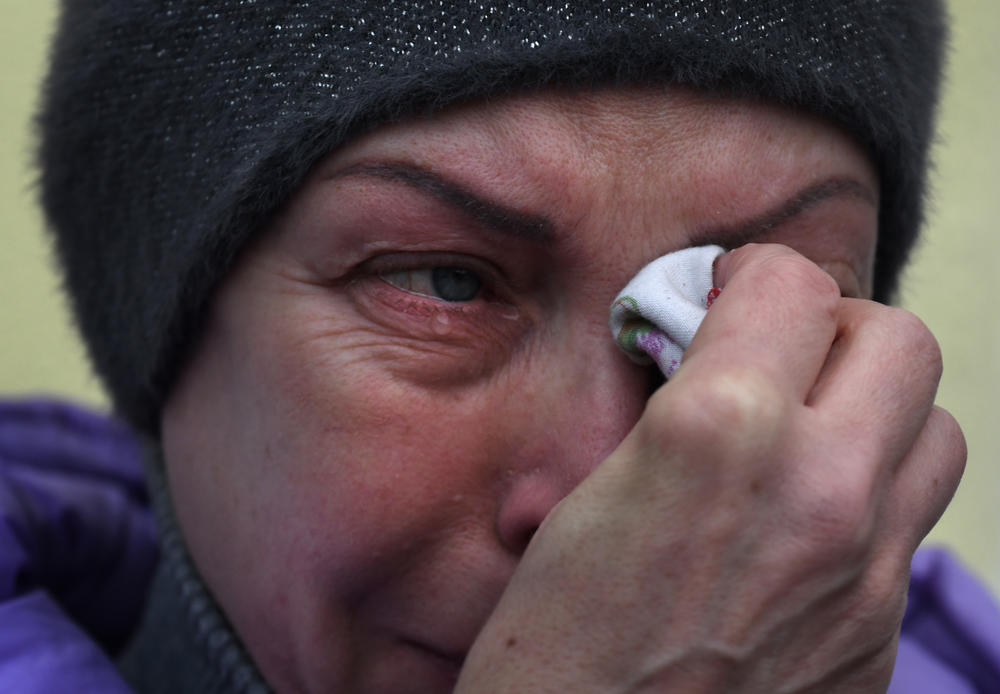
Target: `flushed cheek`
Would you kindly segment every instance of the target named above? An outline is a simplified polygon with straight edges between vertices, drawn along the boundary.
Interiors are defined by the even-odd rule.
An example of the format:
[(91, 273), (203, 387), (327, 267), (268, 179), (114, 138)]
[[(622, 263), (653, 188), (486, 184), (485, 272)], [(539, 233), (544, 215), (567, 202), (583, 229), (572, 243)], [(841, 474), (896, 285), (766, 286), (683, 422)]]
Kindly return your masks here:
[(319, 551), (343, 539), (362, 543), (365, 556), (377, 545), (390, 545), (397, 534), (415, 538), (439, 533), (466, 512), (452, 501), (480, 494), (490, 485), (489, 460), (494, 453), (482, 433), (490, 427), (484, 420), (487, 409), (477, 395), (446, 391), (429, 392), (392, 376), (379, 361), (357, 360), (347, 369), (330, 369), (328, 377), (301, 378), (281, 400), (288, 403), (274, 434), (282, 437), (281, 454), (288, 461), (282, 465), (295, 512), (307, 519), (315, 518), (313, 533), (329, 527), (332, 538), (317, 537)]
[(296, 651), (316, 657), (347, 639), (366, 637), (373, 628), (367, 611), (402, 591), (401, 578), (424, 566), (419, 575), (429, 576), (454, 547), (457, 539), (475, 533), (478, 548), (489, 542), (491, 510), (490, 449), (481, 442), (482, 422), (473, 403), (455, 397), (450, 404), (386, 382), (381, 376), (355, 363), (354, 375), (341, 379), (314, 379), (312, 390), (297, 389), (295, 405), (289, 405), (285, 392), (274, 400), (284, 402), (267, 437), (272, 452), (266, 479), (257, 480), (263, 511), (255, 518), (259, 539), (268, 535), (270, 564), (264, 584), (252, 604), (260, 604), (261, 599), (288, 606), (268, 617), (286, 621), (283, 625), (268, 624), (260, 633), (290, 633), (297, 643)]
[(393, 330), (388, 319), (359, 320), (357, 314), (385, 307), (377, 302), (367, 307), (319, 296), (299, 309), (282, 312), (283, 327), (257, 336), (253, 355), (242, 367), (259, 383), (258, 450), (271, 452), (255, 485), (265, 509), (260, 522), (280, 531), (284, 566), (297, 565), (311, 597), (301, 596), (298, 612), (326, 610), (330, 625), (337, 620), (331, 605), (357, 604), (409, 565), (422, 563), (471, 528), (487, 543), (503, 478), (499, 465), (505, 460), (505, 419), (495, 415), (510, 380), (502, 374), (525, 324), (514, 321), (496, 329), (453, 313), (454, 326), (438, 336), (422, 314), (398, 319)]

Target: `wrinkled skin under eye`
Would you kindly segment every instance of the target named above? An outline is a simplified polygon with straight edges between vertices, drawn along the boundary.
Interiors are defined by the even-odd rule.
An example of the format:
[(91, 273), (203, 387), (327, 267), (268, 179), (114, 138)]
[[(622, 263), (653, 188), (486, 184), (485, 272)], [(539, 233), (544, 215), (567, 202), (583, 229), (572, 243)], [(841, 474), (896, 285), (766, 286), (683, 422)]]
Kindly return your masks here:
[(474, 272), (461, 267), (437, 266), (432, 267), (380, 273), (379, 277), (384, 281), (402, 290), (447, 302), (455, 303), (472, 301), (481, 294), (483, 285), (482, 279)]

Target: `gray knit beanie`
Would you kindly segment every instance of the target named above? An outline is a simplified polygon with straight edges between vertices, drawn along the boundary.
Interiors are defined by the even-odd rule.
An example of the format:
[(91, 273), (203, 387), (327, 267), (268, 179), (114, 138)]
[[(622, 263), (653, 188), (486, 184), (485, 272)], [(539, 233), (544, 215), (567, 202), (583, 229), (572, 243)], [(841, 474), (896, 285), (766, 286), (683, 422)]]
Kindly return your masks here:
[(248, 240), (292, 193), (315, 162), (353, 136), (376, 125), (461, 101), (551, 85), (590, 86), (676, 83), (800, 107), (841, 125), (868, 149), (881, 177), (880, 235), (876, 263), (876, 298), (888, 300), (919, 228), (928, 149), (939, 82), (945, 32), (942, 0), (595, 0), (571, 3), (420, 0), (293, 2), (279, 0), (64, 0), (39, 118), (42, 198), (79, 326), (118, 412), (141, 431), (156, 435), (161, 406), (199, 330), (207, 301)]

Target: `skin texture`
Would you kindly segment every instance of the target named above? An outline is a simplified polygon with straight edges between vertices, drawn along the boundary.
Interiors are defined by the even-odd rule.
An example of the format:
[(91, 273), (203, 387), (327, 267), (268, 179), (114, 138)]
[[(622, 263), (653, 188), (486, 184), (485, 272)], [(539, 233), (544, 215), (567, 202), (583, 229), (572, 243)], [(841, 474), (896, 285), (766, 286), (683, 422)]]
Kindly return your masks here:
[[(870, 291), (878, 191), (876, 176), (860, 148), (831, 125), (779, 108), (672, 90), (530, 95), (466, 107), (377, 130), (325, 159), (244, 256), (214, 297), (203, 338), (164, 410), (163, 441), (178, 518), (198, 567), (268, 680), (280, 692), (428, 693), (461, 692), (884, 692), (893, 661), (910, 555), (952, 496), (964, 463), (964, 443), (955, 422), (932, 405), (941, 363), (934, 339), (912, 315), (863, 300)], [(719, 260), (716, 280), (724, 289), (670, 384), (620, 354), (607, 332), (608, 307), (616, 292), (648, 261), (671, 250), (710, 241), (747, 246)], [(453, 304), (433, 295), (433, 267), (462, 267), (483, 279), (483, 291), (472, 300)], [(800, 191), (831, 181), (834, 192), (796, 207)]]

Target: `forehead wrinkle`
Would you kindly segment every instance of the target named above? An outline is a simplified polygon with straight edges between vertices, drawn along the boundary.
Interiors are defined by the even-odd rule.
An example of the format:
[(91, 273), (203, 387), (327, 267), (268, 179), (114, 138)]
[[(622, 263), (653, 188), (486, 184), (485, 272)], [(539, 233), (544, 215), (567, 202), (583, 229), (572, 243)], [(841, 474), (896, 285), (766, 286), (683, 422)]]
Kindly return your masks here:
[[(496, 124), (495, 135), (507, 152), (516, 152), (516, 160), (536, 183), (534, 193), (544, 189), (547, 207), (558, 212), (566, 229), (578, 228), (598, 211), (601, 220), (620, 220), (628, 217), (627, 210), (634, 210), (636, 204), (661, 206), (666, 192), (656, 178), (645, 175), (652, 169), (667, 171), (674, 168), (678, 150), (687, 149), (684, 123), (689, 119), (680, 111), (668, 108), (674, 101), (673, 95), (663, 91), (639, 90), (626, 92), (598, 91), (581, 94), (560, 92), (528, 97), (515, 112), (516, 118)], [(623, 230), (619, 227), (612, 233), (619, 238)]]
[(533, 99), (529, 97), (507, 105), (485, 121), (488, 144), (483, 152), (486, 156), (475, 168), (478, 180), (487, 181), (506, 197), (543, 212), (558, 222), (560, 227), (573, 228), (580, 209), (588, 200), (587, 188), (594, 180), (593, 159), (589, 158), (584, 144), (567, 125), (558, 108), (545, 99)]
[[(596, 241), (606, 245), (602, 254), (610, 267), (637, 253), (644, 257), (660, 249), (659, 216), (664, 209), (673, 208), (672, 193), (662, 182), (685, 156), (679, 150), (688, 150), (686, 124), (694, 118), (682, 109), (664, 108), (675, 102), (673, 95), (659, 91), (620, 95), (616, 93), (532, 95), (497, 110), (498, 117), (478, 121), (487, 126), (489, 147), (505, 163), (504, 180), (517, 182), (513, 190), (536, 202), (557, 220), (566, 243), (563, 250), (574, 257)], [(598, 236), (581, 232), (586, 228), (600, 229)], [(648, 176), (649, 170), (657, 170), (664, 175)], [(631, 238), (631, 245), (620, 243), (626, 237)], [(509, 170), (517, 168), (516, 175), (508, 177)]]
[[(657, 88), (604, 89), (582, 94), (565, 94), (556, 102), (561, 117), (578, 140), (585, 143), (588, 154), (592, 159), (615, 160), (624, 159), (633, 164), (637, 162), (653, 162), (685, 155), (690, 149), (694, 134), (712, 129), (715, 118), (726, 106), (733, 108), (735, 104), (675, 87)], [(630, 156), (622, 157), (621, 152), (628, 152)]]

